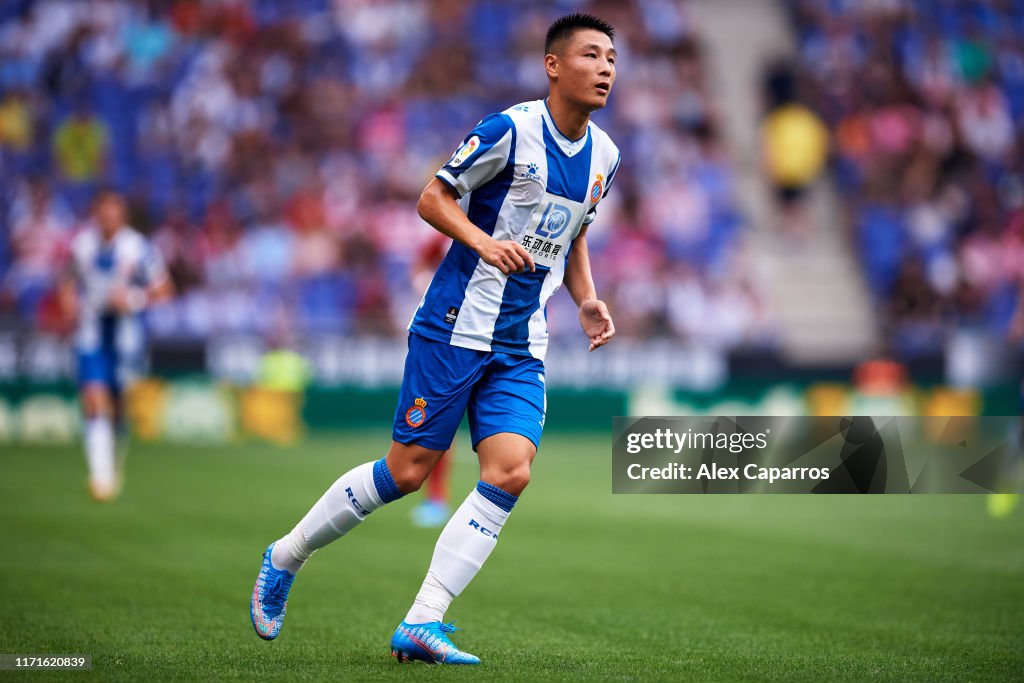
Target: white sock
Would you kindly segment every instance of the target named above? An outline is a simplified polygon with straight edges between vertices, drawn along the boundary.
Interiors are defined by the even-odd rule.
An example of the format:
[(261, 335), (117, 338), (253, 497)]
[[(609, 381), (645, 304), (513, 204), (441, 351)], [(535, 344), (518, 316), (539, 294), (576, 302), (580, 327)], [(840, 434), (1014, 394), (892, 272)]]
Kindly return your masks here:
[(420, 624), (443, 620), (446, 611), (454, 597), (460, 594), (478, 572), (496, 545), (498, 536), (517, 498), (498, 488), (480, 481), (477, 486), (453, 515), (439, 537), (427, 575), (405, 619), (408, 624)]
[(271, 555), (271, 562), (275, 569), (296, 573), (316, 550), (345, 535), (366, 518), (371, 512), (402, 495), (396, 486), (383, 458), (379, 461), (365, 463), (344, 474), (330, 487), (297, 525), (285, 536), (278, 540)]
[(85, 439), (86, 454), (90, 480), (94, 486), (104, 490), (112, 491), (116, 486), (115, 439), (112, 421), (109, 417), (95, 417), (87, 419)]

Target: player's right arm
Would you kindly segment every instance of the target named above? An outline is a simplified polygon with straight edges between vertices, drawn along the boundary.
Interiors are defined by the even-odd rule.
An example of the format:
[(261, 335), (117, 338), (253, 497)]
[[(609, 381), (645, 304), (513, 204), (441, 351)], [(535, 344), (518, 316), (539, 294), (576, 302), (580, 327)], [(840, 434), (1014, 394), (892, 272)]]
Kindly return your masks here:
[(462, 144), (421, 193), (417, 206), (418, 214), (435, 229), (476, 252), (482, 260), (506, 274), (536, 269), (533, 259), (517, 241), (496, 240), (470, 221), (457, 202), (459, 198), (493, 180), (508, 164), (514, 137), (513, 123), (507, 115), (495, 114), (484, 118), (465, 139)]
[(78, 284), (80, 280), (80, 276), (75, 255), (75, 239), (73, 238), (70, 242), (62, 244), (57, 265), (57, 276), (55, 284), (55, 291), (62, 327), (66, 331), (73, 330), (77, 323), (79, 311), (79, 297)]
[(496, 240), (472, 223), (458, 204), (454, 188), (437, 178), (433, 178), (423, 191), (417, 205), (418, 214), (435, 229), (451, 238), (460, 242), (474, 251), (487, 263), (497, 268), (504, 274), (522, 272), (527, 268), (534, 272), (535, 266), (533, 259), (519, 243), (511, 240)]

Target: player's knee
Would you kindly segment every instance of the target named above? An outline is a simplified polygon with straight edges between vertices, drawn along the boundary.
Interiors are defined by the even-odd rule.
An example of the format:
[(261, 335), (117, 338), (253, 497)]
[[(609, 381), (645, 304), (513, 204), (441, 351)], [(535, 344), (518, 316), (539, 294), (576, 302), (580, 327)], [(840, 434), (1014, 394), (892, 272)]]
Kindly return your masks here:
[(105, 417), (109, 417), (112, 412), (112, 401), (108, 393), (101, 389), (95, 387), (91, 387), (82, 393), (82, 407), (86, 418)]
[(401, 464), (391, 471), (392, 476), (398, 489), (404, 494), (412, 493), (420, 489), (429, 474), (430, 468), (418, 463)]
[(405, 495), (416, 491), (421, 487), (436, 463), (441, 453), (412, 445), (394, 444), (388, 454), (386, 460), (387, 467), (398, 489)]
[(519, 496), (525, 489), (530, 481), (530, 465), (529, 461), (525, 461), (512, 467), (502, 469), (490, 472), (484, 477), (484, 481), (495, 486), (512, 495)]

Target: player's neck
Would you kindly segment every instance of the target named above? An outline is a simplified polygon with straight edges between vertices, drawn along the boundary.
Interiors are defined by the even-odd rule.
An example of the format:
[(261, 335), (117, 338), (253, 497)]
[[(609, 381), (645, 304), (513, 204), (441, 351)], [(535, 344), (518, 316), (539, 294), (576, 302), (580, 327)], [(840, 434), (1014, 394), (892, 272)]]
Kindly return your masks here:
[(580, 110), (552, 93), (545, 101), (552, 120), (560, 133), (569, 140), (576, 141), (583, 137), (586, 133), (590, 117), (589, 111)]

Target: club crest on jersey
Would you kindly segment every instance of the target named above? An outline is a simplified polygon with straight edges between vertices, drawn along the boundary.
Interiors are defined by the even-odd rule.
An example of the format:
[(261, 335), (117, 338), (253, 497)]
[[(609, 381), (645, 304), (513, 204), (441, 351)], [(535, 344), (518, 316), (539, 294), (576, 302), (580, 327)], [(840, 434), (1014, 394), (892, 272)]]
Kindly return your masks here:
[(597, 174), (596, 179), (590, 191), (590, 199), (592, 204), (596, 204), (602, 197), (604, 176), (601, 174)]
[(458, 167), (468, 159), (480, 146), (480, 140), (478, 136), (474, 135), (467, 140), (454, 154), (448, 165), (454, 167)]
[(421, 397), (414, 399), (414, 405), (409, 408), (405, 415), (405, 419), (408, 425), (413, 428), (417, 428), (424, 423), (426, 416), (425, 409), (428, 403)]

